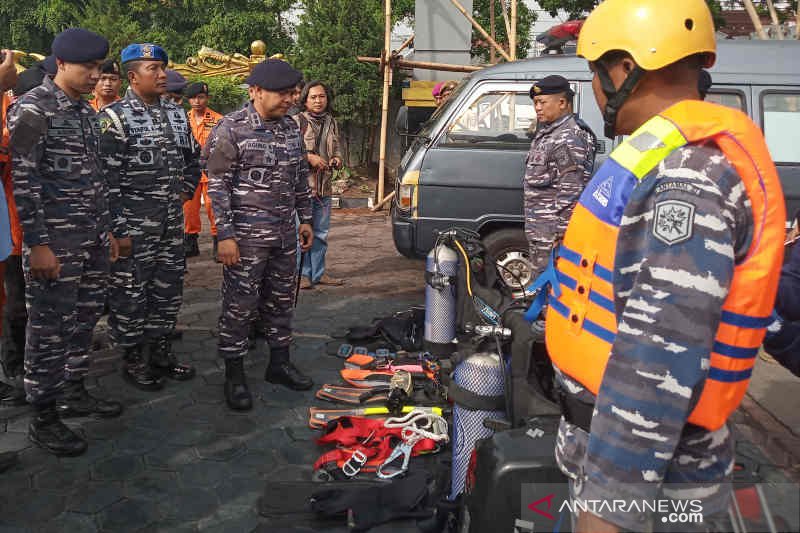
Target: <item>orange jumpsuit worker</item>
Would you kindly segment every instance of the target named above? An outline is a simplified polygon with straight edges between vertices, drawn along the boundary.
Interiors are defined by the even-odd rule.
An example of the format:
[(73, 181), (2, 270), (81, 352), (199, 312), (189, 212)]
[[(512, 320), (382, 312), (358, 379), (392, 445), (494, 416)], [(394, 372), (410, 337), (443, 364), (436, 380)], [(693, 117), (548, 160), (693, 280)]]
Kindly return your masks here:
[[(4, 207), (8, 215), (8, 227), (0, 228), (4, 232), (2, 250), (3, 259), (0, 263), (0, 334), (2, 330), (2, 321), (6, 298), (5, 284), (6, 256), (13, 253), (18, 257), (8, 257), (9, 261), (17, 260), (17, 265), (21, 268), (20, 262), (22, 234), (12, 191), (11, 170), (9, 151), (9, 134), (6, 125), (7, 110), (11, 102), (11, 95), (6, 90), (16, 86), (17, 76), (13, 61), (13, 56), (6, 50), (8, 54), (0, 68), (0, 127), (0, 175), (2, 179)], [(19, 386), (21, 381), (16, 378), (22, 375), (22, 352), (16, 349), (13, 354), (5, 345), (0, 360), (6, 378), (12, 381), (16, 386), (0, 382), (0, 402), (4, 405), (24, 405), (24, 391)], [(7, 230), (9, 235), (4, 235)]]
[[(204, 171), (193, 198), (184, 204), (185, 232), (185, 257), (193, 257), (199, 255), (198, 238), (201, 229), (200, 212), (200, 200), (202, 196), (210, 226), (213, 239), (213, 252), (214, 260), (217, 261), (217, 231), (210, 199), (208, 195), (208, 179)], [(189, 122), (194, 136), (201, 149), (205, 144), (213, 128), (223, 116), (208, 107), (209, 95), (208, 84), (201, 82), (196, 82), (187, 86), (184, 92), (192, 108), (189, 114)]]
[(122, 86), (121, 71), (119, 64), (114, 60), (108, 59), (101, 66), (101, 74), (93, 92), (94, 98), (88, 103), (98, 112), (104, 107), (120, 99), (119, 92)]

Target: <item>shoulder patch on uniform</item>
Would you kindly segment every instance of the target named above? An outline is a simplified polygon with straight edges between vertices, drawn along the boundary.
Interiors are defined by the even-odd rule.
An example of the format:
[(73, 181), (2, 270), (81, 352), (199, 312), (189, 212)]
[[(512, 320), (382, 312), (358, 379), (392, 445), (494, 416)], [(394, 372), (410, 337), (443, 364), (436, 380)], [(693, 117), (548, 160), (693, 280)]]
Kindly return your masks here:
[(695, 206), (687, 202), (675, 200), (665, 200), (655, 204), (654, 210), (653, 235), (659, 240), (668, 245), (672, 245), (680, 243), (690, 239), (693, 233)]
[(25, 107), (20, 110), (20, 112), (10, 130), (12, 146), (16, 152), (25, 154), (29, 153), (47, 131), (48, 127), (47, 119), (43, 115)]

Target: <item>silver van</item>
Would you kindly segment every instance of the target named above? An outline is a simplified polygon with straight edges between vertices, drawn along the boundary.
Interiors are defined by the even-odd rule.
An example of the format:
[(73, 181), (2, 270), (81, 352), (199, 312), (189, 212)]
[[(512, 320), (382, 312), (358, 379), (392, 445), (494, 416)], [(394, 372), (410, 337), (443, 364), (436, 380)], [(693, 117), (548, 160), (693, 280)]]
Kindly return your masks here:
[[(560, 54), (501, 64), (474, 73), (462, 81), (446, 104), (436, 111), (413, 140), (401, 161), (392, 208), (393, 238), (399, 252), (407, 256), (425, 255), (435, 243), (435, 231), (458, 226), (478, 231), (492, 255), (506, 268), (501, 270), (510, 284), (516, 277), (526, 285), (531, 278), (527, 244), (524, 233), (522, 181), (525, 158), (536, 119), (529, 92), (532, 82), (551, 74), (558, 74), (570, 80), (575, 94), (574, 110), (598, 135), (596, 164), (600, 165), (620, 140), (603, 138), (603, 120), (591, 87), (592, 76), (584, 59)], [(721, 41), (718, 46), (716, 66), (710, 71), (714, 82), (707, 100), (740, 109), (748, 114), (763, 130), (771, 153), (780, 174), (790, 216), (800, 208), (800, 41)]]

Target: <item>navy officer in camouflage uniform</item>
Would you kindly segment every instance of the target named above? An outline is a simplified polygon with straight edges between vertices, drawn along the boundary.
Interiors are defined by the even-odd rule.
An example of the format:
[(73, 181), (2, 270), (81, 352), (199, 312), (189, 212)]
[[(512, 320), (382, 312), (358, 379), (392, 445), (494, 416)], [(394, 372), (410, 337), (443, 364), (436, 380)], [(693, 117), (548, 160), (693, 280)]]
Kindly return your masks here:
[[(595, 96), (605, 120), (605, 136), (629, 135), (597, 172), (576, 205), (558, 259), (560, 294), (551, 291), (546, 327), (548, 353), (556, 366), (564, 415), (559, 430), (555, 459), (572, 482), (574, 499), (584, 502), (606, 502), (579, 513), (576, 531), (717, 531), (711, 523), (725, 516), (734, 464), (734, 442), (726, 419), (744, 394), (777, 288), (777, 275), (781, 262), (785, 215), (779, 180), (760, 130), (743, 113), (699, 101), (698, 81), (702, 68), (712, 66), (716, 53), (715, 31), (710, 11), (704, 0), (604, 0), (582, 26), (576, 53), (590, 61)], [(676, 509), (681, 502), (704, 517), (702, 523), (673, 523), (668, 513), (659, 516), (641, 503), (667, 499), (665, 509)]]
[(291, 106), (295, 87), (302, 75), (283, 60), (270, 59), (256, 65), (248, 79), (250, 102), (245, 108), (225, 116), (214, 129), (205, 149), (206, 168), (209, 181), (209, 190), (218, 230), (218, 256), (224, 267), (222, 312), (219, 324), (219, 353), (226, 363), (225, 398), (231, 409), (244, 410), (252, 408), (252, 399), (244, 377), (243, 360), (249, 349), (248, 333), (259, 311), (265, 322), (271, 360), (264, 379), (299, 391), (312, 387), (311, 379), (302, 374), (290, 361), (291, 325), (297, 269), (297, 240), (296, 213), (300, 221), (299, 232), (302, 250), (309, 250), (313, 239), (310, 193), (307, 180), (309, 171), (297, 123), (285, 114)]
[(525, 232), (529, 243), (533, 277), (544, 268), (548, 261), (554, 240), (563, 235), (573, 208), (591, 175), (595, 159), (596, 139), (592, 130), (571, 111), (574, 94), (567, 80), (556, 74), (544, 78), (532, 86), (530, 91), (537, 117), (537, 126), (526, 162), (526, 169), (523, 181), (524, 195)]
[(195, 372), (192, 367), (179, 363), (172, 351), (170, 336), (174, 329), (181, 304), (184, 271), (182, 202), (193, 194), (200, 177), (199, 148), (190, 132), (184, 110), (165, 98), (167, 53), (155, 44), (131, 44), (122, 51), (122, 63), (130, 85), (124, 97), (103, 109), (99, 116), (101, 131), (101, 153), (109, 186), (112, 231), (120, 245), (120, 259), (113, 266), (109, 299), (109, 323), (112, 340), (125, 350), (124, 376), (129, 383), (143, 390), (156, 390), (162, 388), (164, 376), (178, 381), (191, 379)]
[(87, 442), (61, 422), (61, 417), (93, 415), (103, 417), (117, 417), (123, 409), (119, 403), (96, 399), (87, 392), (83, 382), (89, 367), (88, 353), (94, 328), (103, 310), (110, 261), (117, 252), (110, 242), (107, 191), (97, 155), (99, 131), (94, 111), (81, 96), (90, 93), (99, 78), (101, 64), (108, 51), (108, 40), (88, 31), (74, 27), (59, 34), (51, 44), (58, 68), (55, 78), (45, 77), (41, 85), (26, 93), (13, 107), (9, 117), (15, 199), (24, 234), (23, 256), (29, 317), (25, 354), (25, 385), (28, 401), (37, 410), (29, 428), (29, 437), (36, 444), (57, 455), (79, 455), (87, 449)]

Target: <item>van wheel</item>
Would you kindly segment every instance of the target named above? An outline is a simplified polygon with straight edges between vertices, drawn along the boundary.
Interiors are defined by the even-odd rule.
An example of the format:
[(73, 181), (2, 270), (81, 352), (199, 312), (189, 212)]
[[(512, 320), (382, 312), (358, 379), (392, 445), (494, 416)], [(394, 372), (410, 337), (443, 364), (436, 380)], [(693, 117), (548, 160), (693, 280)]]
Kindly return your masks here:
[(529, 258), (529, 246), (523, 230), (519, 228), (507, 228), (495, 231), (487, 235), (483, 240), (484, 245), (491, 256), (495, 258), (499, 275), (505, 285), (515, 297), (521, 297), (524, 288), (532, 282), (532, 265)]

